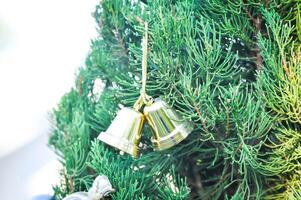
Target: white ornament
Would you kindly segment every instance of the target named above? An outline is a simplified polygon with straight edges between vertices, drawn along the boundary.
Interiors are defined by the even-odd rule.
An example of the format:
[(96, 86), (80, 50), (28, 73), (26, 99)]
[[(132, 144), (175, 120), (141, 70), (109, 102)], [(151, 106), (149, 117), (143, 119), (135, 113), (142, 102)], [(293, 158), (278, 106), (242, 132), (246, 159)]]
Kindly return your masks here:
[(88, 196), (89, 197), (88, 200), (98, 200), (107, 196), (108, 196), (108, 194), (113, 192), (115, 191), (112, 186), (107, 176), (103, 175), (100, 175), (95, 179), (93, 183), (92, 188), (89, 189)]
[(90, 188), (88, 192), (77, 192), (67, 196), (62, 200), (100, 200), (107, 196), (111, 193), (115, 191), (112, 186), (107, 176), (103, 175), (99, 175), (101, 176), (97, 176), (93, 183), (92, 187)]
[(93, 89), (92, 90), (92, 94), (95, 101), (99, 101), (98, 100), (102, 93), (105, 87), (105, 84), (100, 78), (96, 78), (94, 81)]

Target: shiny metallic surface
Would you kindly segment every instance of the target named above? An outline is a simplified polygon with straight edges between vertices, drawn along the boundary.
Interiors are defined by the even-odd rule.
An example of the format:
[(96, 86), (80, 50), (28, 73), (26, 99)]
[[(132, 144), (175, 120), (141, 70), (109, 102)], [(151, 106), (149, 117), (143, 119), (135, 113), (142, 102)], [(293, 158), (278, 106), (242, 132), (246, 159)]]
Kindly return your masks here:
[(140, 141), (141, 135), (141, 130), (144, 122), (144, 118), (143, 114), (139, 112), (129, 108), (122, 108), (118, 113), (108, 129), (106, 131), (99, 134), (98, 139), (107, 144), (127, 153), (132, 155), (134, 157), (138, 157), (139, 151), (138, 145)]
[(167, 105), (164, 101), (160, 99), (156, 99), (154, 103), (149, 106), (145, 106), (144, 110), (144, 114), (148, 123), (153, 130), (153, 135), (152, 140), (155, 150), (162, 150), (167, 149), (179, 143), (187, 137), (193, 130), (193, 126), (189, 122), (185, 121), (180, 117), (176, 111)]

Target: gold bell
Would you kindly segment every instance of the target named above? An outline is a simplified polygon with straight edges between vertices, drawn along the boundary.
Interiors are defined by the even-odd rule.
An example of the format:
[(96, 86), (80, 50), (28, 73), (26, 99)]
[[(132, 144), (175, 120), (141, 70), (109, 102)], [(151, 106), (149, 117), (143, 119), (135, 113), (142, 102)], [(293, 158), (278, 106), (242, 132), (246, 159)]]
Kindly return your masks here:
[(137, 157), (139, 153), (139, 148), (138, 146), (140, 141), (141, 135), (141, 130), (144, 122), (144, 118), (143, 114), (133, 109), (127, 108), (125, 107), (120, 110), (115, 118), (109, 127), (106, 132), (99, 133), (98, 139), (108, 144), (109, 145), (119, 149), (127, 153), (132, 155), (133, 157)]
[(154, 103), (150, 105), (146, 105), (144, 109), (144, 114), (148, 123), (152, 127), (153, 133), (152, 142), (156, 150), (163, 150), (171, 147), (179, 143), (183, 140), (192, 132), (193, 128), (192, 124), (186, 121), (182, 120), (175, 110), (170, 107), (162, 100), (158, 98)]

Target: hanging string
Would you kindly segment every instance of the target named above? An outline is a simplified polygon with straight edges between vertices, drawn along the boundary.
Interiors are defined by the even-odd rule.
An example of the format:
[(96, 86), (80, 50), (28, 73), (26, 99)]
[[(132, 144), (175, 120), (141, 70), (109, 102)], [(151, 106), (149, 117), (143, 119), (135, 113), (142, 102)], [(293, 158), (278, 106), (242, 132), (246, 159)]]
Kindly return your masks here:
[(148, 23), (146, 22), (144, 22), (144, 35), (142, 41), (142, 87), (140, 93), (140, 95), (134, 106), (134, 109), (138, 111), (144, 104), (147, 105), (153, 104), (152, 103), (153, 101), (152, 97), (151, 97), (146, 94), (146, 90), (147, 72), (147, 62), (148, 44)]
[(144, 99), (142, 100), (145, 100), (146, 93), (146, 89), (147, 71), (147, 63), (148, 39), (148, 24), (149, 23), (145, 22), (145, 30), (143, 38), (142, 47), (142, 53), (143, 51), (142, 58), (142, 87), (141, 94)]

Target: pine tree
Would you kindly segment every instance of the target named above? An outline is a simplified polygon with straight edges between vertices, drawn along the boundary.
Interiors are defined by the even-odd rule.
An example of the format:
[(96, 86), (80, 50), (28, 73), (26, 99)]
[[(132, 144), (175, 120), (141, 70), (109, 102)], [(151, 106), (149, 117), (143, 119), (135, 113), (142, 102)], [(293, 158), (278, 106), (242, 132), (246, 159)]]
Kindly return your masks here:
[[(94, 13), (99, 35), (91, 42), (91, 49), (85, 63), (78, 71), (75, 87), (63, 97), (52, 113), (53, 127), (49, 140), (49, 144), (59, 156), (63, 167), (61, 173), (61, 184), (54, 187), (56, 198), (61, 199), (72, 192), (88, 190), (97, 174), (106, 174), (117, 191), (111, 195), (112, 200), (189, 199), (214, 200), (223, 199), (235, 200), (268, 199), (301, 200), (301, 15), (301, 2), (297, 0), (233, 0), (229, 1), (221, 0), (104, 0), (99, 3)], [(96, 139), (99, 133), (106, 130), (114, 118), (121, 105), (131, 108), (139, 96), (141, 87), (142, 38), (144, 31), (143, 21), (149, 24), (147, 92), (150, 96), (162, 98), (194, 125), (194, 130), (185, 140), (171, 148), (163, 151), (153, 151), (150, 139), (152, 133), (146, 124), (144, 128), (141, 142), (146, 147), (141, 149), (139, 158), (135, 159)], [(104, 84), (103, 90), (98, 92), (95, 88), (100, 79)]]

